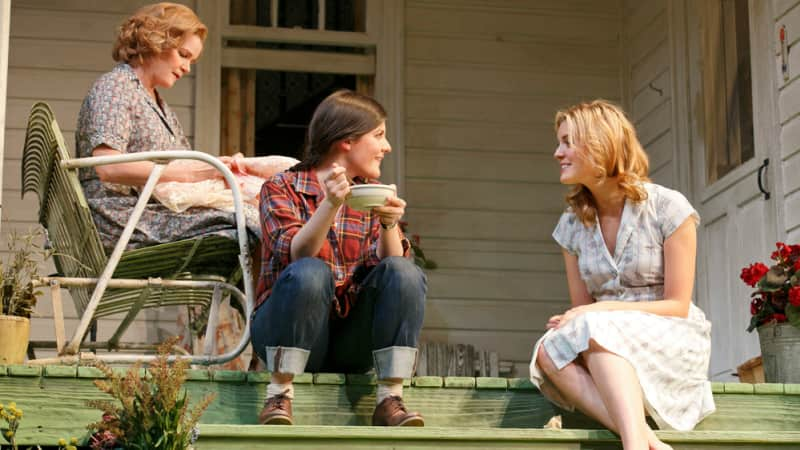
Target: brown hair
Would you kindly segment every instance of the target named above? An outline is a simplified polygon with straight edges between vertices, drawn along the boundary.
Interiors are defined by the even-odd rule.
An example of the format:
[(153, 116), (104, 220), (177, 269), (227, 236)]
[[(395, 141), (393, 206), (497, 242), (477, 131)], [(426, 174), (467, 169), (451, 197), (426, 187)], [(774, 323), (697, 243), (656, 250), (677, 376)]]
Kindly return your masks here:
[[(642, 183), (650, 181), (648, 177), (649, 164), (648, 158), (637, 137), (634, 127), (625, 115), (621, 108), (608, 101), (599, 99), (591, 102), (583, 102), (556, 113), (555, 120), (556, 133), (562, 123), (567, 123), (567, 134), (569, 145), (581, 149), (580, 153), (598, 172), (598, 181), (608, 178), (615, 178), (626, 197), (634, 201), (644, 201), (647, 197), (647, 193)], [(566, 198), (568, 204), (581, 222), (588, 226), (595, 222), (596, 214), (596, 204), (589, 189), (581, 183), (571, 188)]]
[(290, 170), (297, 171), (315, 168), (320, 165), (336, 142), (345, 139), (356, 139), (378, 127), (386, 118), (386, 113), (383, 107), (373, 98), (348, 90), (339, 90), (326, 97), (317, 107), (313, 115), (308, 128), (306, 145), (303, 160)]
[(133, 66), (137, 66), (143, 63), (144, 59), (159, 54), (163, 51), (178, 48), (182, 43), (187, 33), (196, 35), (204, 41), (207, 34), (207, 28), (192, 10), (184, 5), (167, 2), (163, 2), (144, 6), (121, 24), (118, 30), (118, 35), (113, 47), (112, 56), (115, 61), (128, 63)]

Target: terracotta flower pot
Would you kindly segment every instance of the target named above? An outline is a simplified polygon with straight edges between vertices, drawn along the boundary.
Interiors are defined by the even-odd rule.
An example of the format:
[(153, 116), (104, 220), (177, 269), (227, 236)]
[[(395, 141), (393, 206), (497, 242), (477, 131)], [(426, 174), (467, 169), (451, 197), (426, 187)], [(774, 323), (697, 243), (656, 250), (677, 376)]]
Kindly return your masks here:
[(28, 345), (30, 332), (30, 322), (28, 318), (14, 316), (0, 315), (0, 365), (15, 364), (20, 364), (24, 362)]
[(758, 327), (759, 339), (762, 352), (765, 379), (766, 383), (800, 383), (800, 329), (788, 323), (780, 323), (776, 324), (769, 324)]

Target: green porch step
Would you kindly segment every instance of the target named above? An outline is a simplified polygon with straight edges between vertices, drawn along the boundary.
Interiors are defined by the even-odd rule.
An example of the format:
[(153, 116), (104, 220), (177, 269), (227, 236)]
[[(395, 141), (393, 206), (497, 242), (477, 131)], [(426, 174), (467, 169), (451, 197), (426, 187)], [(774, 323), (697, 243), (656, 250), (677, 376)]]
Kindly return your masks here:
[[(598, 426), (581, 415), (566, 413), (553, 407), (527, 379), (451, 377), (418, 377), (407, 381), (404, 396), (408, 407), (424, 414), (427, 426), (420, 430), (385, 430), (369, 426), (375, 403), (375, 377), (366, 375), (304, 374), (296, 378), (293, 408), (297, 427), (283, 428), (257, 426), (256, 422), (269, 378), (268, 373), (209, 370), (189, 370), (186, 387), (192, 400), (197, 401), (208, 393), (217, 393), (217, 398), (202, 417), (202, 440), (210, 445), (217, 440), (225, 440), (226, 433), (243, 433), (241, 445), (250, 445), (248, 439), (284, 440), (293, 433), (313, 432), (340, 434), (358, 448), (358, 440), (370, 440), (372, 435), (385, 436), (386, 443), (409, 439), (424, 449), (439, 436), (448, 445), (481, 436), (498, 440), (485, 448), (513, 448), (520, 441), (555, 443), (563, 447), (539, 447), (544, 448), (603, 448), (586, 446), (588, 442), (599, 445), (613, 437), (605, 431), (592, 431)], [(25, 413), (19, 432), (20, 443), (50, 445), (63, 437), (87, 437), (86, 425), (99, 419), (100, 412), (86, 406), (86, 400), (107, 398), (92, 383), (103, 374), (92, 367), (52, 366), (43, 367), (0, 366), (0, 403), (15, 401)], [(685, 445), (699, 445), (694, 441), (723, 435), (737, 437), (739, 448), (759, 448), (764, 437), (777, 439), (775, 445), (790, 442), (800, 449), (800, 437), (791, 433), (800, 430), (800, 385), (715, 383), (713, 389), (718, 411), (698, 425), (697, 431), (673, 436), (692, 440)], [(573, 430), (553, 432), (540, 429), (553, 415), (562, 414), (565, 427)], [(724, 433), (707, 435), (700, 431)], [(265, 433), (272, 437), (254, 437)], [(305, 436), (313, 442), (316, 436)], [(552, 442), (552, 435), (560, 438)]]
[[(394, 428), (327, 426), (256, 426), (249, 425), (200, 425), (200, 439), (195, 446), (196, 450), (225, 449), (314, 449), (327, 448), (370, 449), (387, 450), (401, 448), (405, 450), (430, 449), (490, 449), (494, 450), (513, 449), (569, 450), (589, 449), (601, 450), (621, 448), (616, 436), (607, 431), (595, 430), (491, 429), (450, 427), (446, 428)], [(712, 449), (718, 450), (734, 448), (738, 450), (773, 449), (797, 449), (800, 445), (800, 432), (759, 432), (713, 431), (669, 432), (657, 432), (660, 438), (673, 446), (675, 450)]]

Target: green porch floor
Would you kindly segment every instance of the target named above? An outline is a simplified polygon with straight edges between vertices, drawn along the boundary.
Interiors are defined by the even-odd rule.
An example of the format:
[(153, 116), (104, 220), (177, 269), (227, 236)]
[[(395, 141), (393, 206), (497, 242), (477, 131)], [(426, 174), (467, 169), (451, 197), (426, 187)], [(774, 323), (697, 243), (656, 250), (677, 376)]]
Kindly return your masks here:
[[(201, 419), (199, 449), (270, 447), (275, 448), (482, 448), (603, 449), (618, 448), (614, 434), (598, 429), (583, 416), (559, 412), (525, 379), (449, 377), (419, 377), (407, 381), (404, 397), (409, 408), (420, 411), (427, 419), (424, 429), (387, 429), (368, 426), (374, 406), (374, 377), (362, 375), (305, 374), (295, 379), (294, 427), (266, 427), (255, 425), (269, 378), (268, 373), (202, 370), (190, 370), (186, 387), (192, 400), (197, 400), (210, 391), (218, 395)], [(690, 433), (658, 432), (678, 449), (702, 448), (717, 449), (800, 448), (800, 385), (715, 383), (713, 387), (717, 410)], [(87, 437), (86, 424), (99, 419), (99, 412), (86, 406), (86, 400), (107, 398), (93, 384), (93, 379), (103, 376), (98, 370), (90, 367), (54, 366), (40, 367), (18, 366), (0, 367), (0, 404), (15, 401), (25, 414), (18, 432), (19, 441), (25, 445), (52, 445), (61, 437)], [(555, 414), (563, 414), (565, 430), (543, 430), (542, 426)]]

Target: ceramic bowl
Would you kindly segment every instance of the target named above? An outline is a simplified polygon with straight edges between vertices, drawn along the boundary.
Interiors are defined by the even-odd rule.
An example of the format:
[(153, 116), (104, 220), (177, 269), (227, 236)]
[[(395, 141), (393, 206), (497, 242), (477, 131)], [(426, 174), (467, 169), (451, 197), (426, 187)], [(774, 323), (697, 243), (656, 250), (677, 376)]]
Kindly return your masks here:
[(387, 197), (395, 193), (395, 191), (392, 186), (379, 184), (364, 184), (351, 186), (351, 192), (350, 196), (346, 201), (347, 205), (354, 209), (364, 211), (375, 207), (384, 205)]

